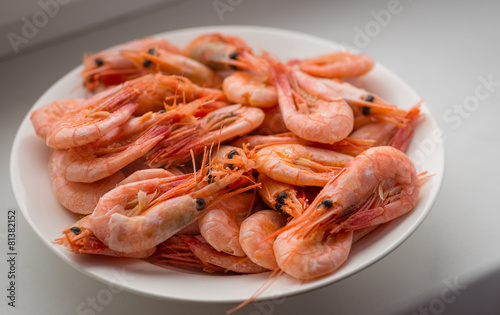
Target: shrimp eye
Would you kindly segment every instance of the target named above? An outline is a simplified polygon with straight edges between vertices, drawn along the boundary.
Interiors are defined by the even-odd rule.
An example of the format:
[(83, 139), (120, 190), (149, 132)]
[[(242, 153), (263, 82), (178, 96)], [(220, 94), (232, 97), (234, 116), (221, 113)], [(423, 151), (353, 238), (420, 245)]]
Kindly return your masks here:
[(333, 205), (333, 203), (331, 199), (325, 199), (319, 204), (322, 206), (327, 209), (332, 207)]
[(197, 198), (196, 201), (196, 209), (199, 210), (203, 210), (205, 208), (206, 204), (205, 200), (201, 198)]
[(148, 49), (147, 53), (150, 55), (155, 55), (156, 51), (155, 48), (151, 48), (149, 49)]
[(94, 61), (97, 67), (101, 67), (104, 63), (103, 59), (99, 58), (96, 58)]
[(285, 200), (286, 199), (288, 198), (288, 194), (287, 193), (283, 191), (284, 192), (280, 192), (277, 196), (276, 199), (277, 203), (284, 204)]
[(234, 170), (235, 167), (234, 166), (232, 163), (229, 163), (225, 165), (232, 171), (233, 170)]
[(79, 235), (81, 231), (82, 230), (78, 227), (72, 227), (71, 226), (70, 231), (76, 235)]
[(229, 55), (229, 57), (230, 59), (237, 60), (238, 56), (239, 58), (240, 53), (236, 51), (232, 53)]
[(374, 98), (374, 96), (370, 94), (369, 94), (365, 97), (365, 101), (369, 102), (373, 102)]
[[(240, 54), (238, 52), (234, 52), (229, 55), (229, 58), (233, 60), (237, 60), (237, 58), (238, 58)], [(235, 70), (240, 70), (238, 66), (234, 65), (230, 65), (230, 69), (231, 68)]]
[(151, 60), (147, 59), (146, 58), (143, 62), (143, 67), (148, 68), (152, 65), (153, 62)]
[(281, 213), (284, 213), (283, 208), (283, 204), (281, 203), (276, 203), (275, 206), (276, 210)]
[(234, 150), (231, 150), (228, 154), (228, 159), (232, 159), (235, 155), (238, 155), (238, 152), (237, 151), (233, 149)]
[(367, 106), (363, 106), (362, 109), (362, 114), (366, 116), (369, 115), (370, 115), (371, 111), (371, 108)]
[(166, 112), (166, 110), (164, 109), (160, 110), (157, 112), (161, 114)]

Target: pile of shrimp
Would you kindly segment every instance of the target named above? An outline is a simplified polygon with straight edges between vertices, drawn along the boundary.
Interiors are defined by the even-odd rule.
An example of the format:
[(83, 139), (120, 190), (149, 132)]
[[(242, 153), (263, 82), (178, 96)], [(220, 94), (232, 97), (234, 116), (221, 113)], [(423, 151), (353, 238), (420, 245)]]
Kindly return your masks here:
[(339, 52), (303, 59), (283, 61), (269, 52), (258, 54), (241, 38), (217, 33), (200, 35), (183, 48), (160, 38), (144, 38), (84, 56), (82, 76), (87, 98), (55, 101), (33, 112), (31, 118), (36, 134), (44, 139), (50, 150), (49, 172), (55, 197), (62, 206), (78, 215), (78, 220), (66, 228), (55, 242), (75, 253), (141, 258), (158, 265), (200, 269), (209, 272), (258, 273), (271, 270), (283, 272), (297, 279), (309, 280), (332, 274), (345, 262), (354, 243), (377, 227), (411, 211), (417, 204), (421, 185), (427, 176), (416, 172), (415, 166), (404, 152), (422, 115), (417, 104), (406, 111), (369, 91), (349, 83), (347, 78), (365, 75), (374, 67), (374, 60), (367, 55)]

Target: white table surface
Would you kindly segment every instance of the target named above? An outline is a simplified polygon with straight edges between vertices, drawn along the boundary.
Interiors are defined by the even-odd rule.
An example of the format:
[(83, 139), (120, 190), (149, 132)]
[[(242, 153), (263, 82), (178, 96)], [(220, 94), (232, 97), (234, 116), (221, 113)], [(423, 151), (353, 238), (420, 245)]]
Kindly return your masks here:
[[(500, 48), (500, 1), (422, 1), (401, 0), (396, 13), (376, 29), (371, 11), (387, 10), (393, 1), (279, 1), (221, 1), (235, 5), (233, 10), (224, 12), (221, 20), (214, 7), (214, 1), (193, 0), (160, 6), (132, 17), (87, 30), (32, 51), (20, 51), (15, 57), (0, 61), (1, 132), (0, 171), (0, 280), (0, 314), (78, 314), (78, 306), (85, 302), (88, 307), (108, 286), (82, 274), (66, 264), (45, 247), (23, 218), (14, 198), (9, 179), (9, 153), (15, 133), (25, 114), (43, 92), (59, 78), (80, 63), (82, 52), (99, 50), (110, 45), (151, 34), (186, 27), (223, 24), (261, 25), (300, 31), (354, 46), (365, 45), (360, 49), (395, 72), (422, 96), (445, 134), (446, 172), (441, 192), (430, 214), (413, 235), (395, 251), (372, 266), (345, 280), (312, 292), (287, 298), (282, 303), (260, 302), (250, 305), (236, 314), (401, 314), (500, 314), (500, 238), (498, 197), (500, 193), (500, 65), (498, 59)], [(88, 314), (222, 314), (234, 304), (196, 304), (155, 300), (123, 291), (112, 295), (111, 303), (84, 308)], [(15, 309), (7, 306), (7, 267), (6, 222), (8, 209), (17, 209), (17, 296)], [(481, 78), (493, 81), (489, 95), (477, 95)], [(363, 30), (372, 26), (370, 37), (362, 43), (355, 37), (357, 29)], [(463, 107), (474, 98), (481, 98), (475, 107)]]

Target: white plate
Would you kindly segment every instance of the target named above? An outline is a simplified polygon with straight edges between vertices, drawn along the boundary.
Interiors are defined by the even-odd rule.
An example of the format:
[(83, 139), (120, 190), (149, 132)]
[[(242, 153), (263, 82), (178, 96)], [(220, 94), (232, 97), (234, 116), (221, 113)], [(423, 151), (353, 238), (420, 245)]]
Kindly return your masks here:
[[(140, 260), (76, 255), (67, 251), (61, 246), (55, 246), (51, 242), (61, 236), (61, 230), (76, 221), (76, 217), (61, 207), (57, 202), (52, 191), (47, 168), (49, 150), (41, 139), (36, 136), (29, 119), (31, 110), (22, 122), (15, 139), (11, 157), (11, 178), (16, 199), (25, 218), (47, 246), (71, 266), (94, 278), (112, 285), (119, 285), (128, 291), (156, 298), (206, 302), (239, 302), (247, 299), (260, 287), (269, 274), (222, 276), (189, 272), (174, 268), (165, 269)], [(418, 172), (427, 171), (435, 175), (428, 180), (423, 187), (418, 205), (411, 213), (384, 226), (354, 245), (346, 263), (332, 275), (310, 282), (298, 281), (286, 275), (280, 277), (271, 287), (261, 294), (260, 298), (272, 298), (301, 293), (333, 283), (352, 275), (378, 261), (396, 248), (412, 234), (428, 214), (440, 188), (444, 172), (444, 152), (442, 144), (436, 136), (440, 132), (426, 105), (422, 103), (422, 110), (426, 116), (418, 127), (407, 153), (415, 162)], [(259, 27), (237, 26), (208, 27), (180, 30), (157, 35), (182, 46), (199, 34), (211, 32), (219, 32), (240, 36), (257, 50), (264, 49), (276, 54), (284, 60), (291, 58), (304, 58), (343, 49), (341, 45), (319, 38), (304, 34), (283, 30)], [(369, 74), (358, 80), (359, 84), (395, 104), (407, 109), (421, 99), (413, 90), (394, 74), (378, 63)], [(33, 106), (32, 111), (54, 100), (84, 96), (82, 89), (73, 92), (77, 86), (82, 86), (78, 75), (82, 67), (77, 67), (54, 84)]]

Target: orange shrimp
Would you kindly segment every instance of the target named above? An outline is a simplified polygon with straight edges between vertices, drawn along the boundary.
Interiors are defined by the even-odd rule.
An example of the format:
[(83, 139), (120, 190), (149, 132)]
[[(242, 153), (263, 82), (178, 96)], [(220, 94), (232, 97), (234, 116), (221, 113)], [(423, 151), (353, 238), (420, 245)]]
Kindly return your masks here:
[(325, 149), (304, 146), (299, 144), (280, 144), (267, 146), (257, 151), (256, 156), (257, 170), (275, 180), (281, 182), (299, 186), (325, 186), (331, 178), (340, 171), (342, 167), (352, 160), (351, 156)]
[[(330, 273), (337, 269), (346, 259), (352, 242), (352, 231), (387, 222), (412, 210), (417, 202), (420, 189), (420, 182), (413, 164), (405, 154), (395, 148), (387, 146), (370, 148), (355, 158), (335, 177), (325, 186), (303, 215), (288, 224), (277, 237), (273, 247), (278, 264), (282, 270), (295, 277), (302, 279), (310, 279), (319, 277)], [(382, 206), (368, 207), (362, 206), (373, 194), (380, 194), (389, 189), (392, 193), (380, 199), (386, 199)]]
[(119, 130), (116, 135), (110, 132), (110, 138), (101, 139), (95, 146), (100, 147), (98, 150), (91, 144), (90, 153), (82, 154), (83, 149), (79, 148), (69, 150), (66, 155), (61, 166), (65, 177), (69, 181), (90, 183), (104, 178), (116, 172), (144, 155), (152, 149), (165, 137), (170, 133), (174, 125), (194, 112), (203, 103), (205, 99), (200, 99), (188, 104), (158, 115), (154, 118), (155, 122), (152, 126), (143, 131), (140, 124), (132, 124), (130, 129), (138, 134), (130, 134), (123, 130)]
[(64, 236), (55, 240), (54, 244), (62, 245), (66, 247), (66, 249), (76, 254), (87, 254), (102, 255), (116, 257), (120, 257), (137, 258), (141, 259), (149, 257), (155, 252), (155, 248), (135, 252), (125, 253), (112, 250), (105, 245), (97, 238), (95, 236), (90, 229), (88, 221), (91, 215), (87, 215), (75, 223), (69, 226), (62, 231)]
[(168, 167), (175, 164), (180, 164), (188, 161), (191, 156), (191, 150), (195, 156), (201, 153), (205, 147), (209, 147), (214, 144), (228, 140), (248, 133), (260, 125), (264, 117), (263, 112), (259, 108), (247, 107), (239, 105), (231, 105), (211, 112), (201, 119), (193, 126), (178, 129), (158, 144), (148, 155), (148, 159), (152, 166), (163, 166)]
[(353, 54), (346, 51), (342, 51), (311, 58), (305, 59), (299, 62), (299, 66), (300, 70), (311, 75), (318, 77), (334, 78), (335, 77), (354, 77), (363, 75), (369, 72), (374, 67), (375, 63), (371, 57), (361, 54)]
[(375, 141), (373, 140), (359, 137), (359, 139), (350, 136), (340, 141), (330, 145), (328, 144), (319, 143), (302, 139), (289, 132), (285, 133), (270, 135), (250, 135), (239, 138), (230, 143), (237, 147), (242, 147), (246, 145), (248, 149), (252, 149), (256, 147), (261, 147), (274, 144), (298, 144), (334, 151), (348, 155), (355, 156), (374, 145)]
[(317, 79), (299, 71), (291, 71), (283, 65), (274, 62), (272, 71), (278, 92), (278, 97), (279, 105), (286, 127), (292, 132), (301, 138), (312, 141), (331, 144), (346, 138), (353, 128), (353, 112), (349, 105), (339, 96), (332, 92)]
[(172, 52), (162, 49), (151, 48), (129, 53), (124, 52), (125, 55), (136, 62), (138, 67), (139, 67), (146, 73), (153, 73), (160, 72), (167, 75), (176, 75), (183, 76), (189, 79), (194, 83), (201, 86), (214, 87), (218, 87), (222, 82), (222, 77), (217, 74), (216, 72), (200, 62), (185, 56), (179, 53)]
[(299, 194), (298, 190), (292, 185), (276, 181), (265, 175), (259, 174), (257, 181), (262, 185), (257, 191), (262, 200), (269, 206), (281, 213), (285, 213), (293, 217), (297, 217), (301, 215), (305, 208), (305, 200)]
[(45, 140), (49, 131), (56, 122), (63, 117), (64, 113), (74, 108), (84, 101), (84, 99), (66, 99), (68, 100), (55, 101), (40, 108), (36, 110), (31, 114), (30, 119), (35, 130), (36, 134)]
[(224, 200), (216, 204), (198, 219), (200, 233), (207, 242), (219, 252), (224, 252), (231, 255), (238, 256), (246, 256), (239, 242), (240, 225), (250, 212), (254, 197), (252, 193), (245, 193)]
[[(234, 165), (233, 171), (223, 165), (224, 163), (209, 163), (209, 167), (206, 167), (206, 157), (202, 163), (203, 167), (196, 173), (166, 178), (146, 180), (119, 186), (106, 194), (100, 200), (89, 220), (91, 229), (98, 238), (111, 249), (121, 252), (134, 252), (151, 248), (161, 243), (183, 228), (195, 221), (213, 204), (221, 198), (228, 198), (255, 186), (241, 187), (236, 186), (244, 173), (254, 167), (250, 160), (241, 160), (242, 164), (236, 164), (236, 160), (231, 161)], [(130, 210), (126, 206), (132, 200), (136, 200), (137, 206)], [(207, 173), (212, 167), (214, 171)], [(209, 181), (208, 175), (212, 176)]]
[(158, 74), (144, 76), (99, 93), (88, 99), (72, 110), (66, 112), (64, 116), (54, 124), (48, 133), (46, 143), (49, 147), (64, 149), (81, 146), (96, 141), (113, 129), (125, 123), (133, 114), (140, 115), (151, 111), (155, 112), (164, 109), (166, 98), (177, 98), (178, 94), (188, 102), (211, 95), (215, 99), (223, 96), (221, 90), (202, 88), (197, 86), (185, 78)]
[(251, 72), (237, 71), (224, 79), (222, 88), (228, 100), (234, 103), (239, 103), (243, 105), (265, 108), (274, 107), (278, 102), (276, 87), (271, 84), (270, 83), (267, 76), (260, 72)]
[(253, 214), (244, 220), (241, 225), (239, 237), (239, 242), (244, 252), (250, 260), (257, 264), (270, 270), (274, 270), (278, 268), (273, 248), (274, 238), (268, 239), (269, 235), (285, 225), (286, 221), (285, 217), (272, 210), (262, 210)]
[(338, 79), (319, 79), (328, 89), (341, 96), (351, 107), (355, 116), (354, 125), (354, 129), (357, 129), (365, 123), (376, 121), (384, 121), (401, 127), (406, 121), (404, 117), (408, 114), (406, 111), (394, 105), (390, 104), (375, 94), (364, 89), (355, 86), (347, 82), (342, 81)]
[(242, 70), (249, 67), (249, 60), (253, 60), (252, 50), (245, 41), (238, 37), (225, 35), (218, 33), (199, 35), (187, 45), (184, 51), (184, 54), (206, 65), (215, 70)]
[(84, 68), (80, 74), (83, 78), (85, 88), (89, 91), (101, 90), (108, 86), (117, 85), (129, 80), (131, 80), (146, 74), (148, 74), (132, 60), (126, 56), (123, 52), (141, 51), (151, 49), (161, 49), (175, 53), (181, 53), (180, 49), (171, 43), (163, 39), (148, 37), (109, 47), (98, 53), (85, 55), (83, 59), (83, 64)]
[(57, 200), (63, 206), (74, 213), (86, 215), (92, 213), (100, 198), (106, 193), (116, 187), (125, 177), (120, 171), (104, 179), (91, 183), (81, 183), (71, 182), (65, 179), (61, 165), (66, 153), (64, 150), (52, 149), (50, 153), (49, 162), (49, 174), (51, 178), (52, 187)]

